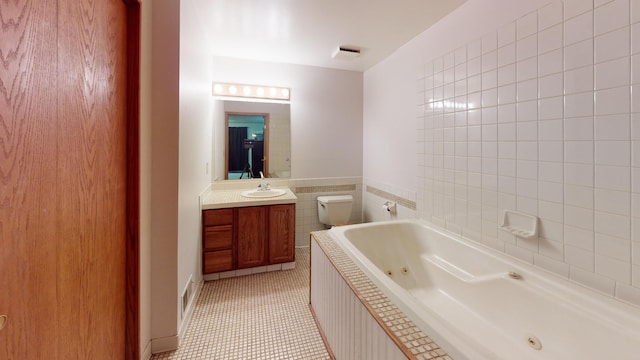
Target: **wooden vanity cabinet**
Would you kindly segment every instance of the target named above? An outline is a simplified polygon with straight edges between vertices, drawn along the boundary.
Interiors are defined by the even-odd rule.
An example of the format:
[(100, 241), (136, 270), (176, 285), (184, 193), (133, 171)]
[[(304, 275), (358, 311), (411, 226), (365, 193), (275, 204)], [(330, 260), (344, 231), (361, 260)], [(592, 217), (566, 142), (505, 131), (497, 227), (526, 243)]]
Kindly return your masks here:
[(284, 204), (234, 208), (203, 211), (203, 274), (277, 264), (295, 261), (295, 204)]
[(234, 214), (233, 209), (222, 209), (218, 210), (207, 210), (203, 211), (203, 273), (211, 273), (232, 270), (235, 268), (234, 257), (235, 248), (234, 245)]

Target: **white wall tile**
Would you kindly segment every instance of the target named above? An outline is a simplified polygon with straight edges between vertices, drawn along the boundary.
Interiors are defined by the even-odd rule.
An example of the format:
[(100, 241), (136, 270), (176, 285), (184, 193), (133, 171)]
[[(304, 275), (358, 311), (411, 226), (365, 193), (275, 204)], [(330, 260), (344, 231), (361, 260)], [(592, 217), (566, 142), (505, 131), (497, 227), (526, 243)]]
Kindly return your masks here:
[(500, 47), (513, 43), (516, 39), (516, 22), (511, 22), (501, 27), (497, 32), (497, 46)]
[(515, 63), (516, 59), (516, 45), (517, 44), (513, 43), (499, 48), (497, 54), (498, 58), (497, 61), (497, 65), (500, 67), (510, 64)]
[(595, 210), (601, 211), (629, 217), (631, 214), (631, 206), (628, 192), (603, 189), (596, 188), (595, 191)]
[(559, 73), (551, 75), (539, 78), (539, 97), (544, 98), (558, 96), (562, 95), (564, 90), (564, 81), (563, 74)]
[(590, 0), (584, 1), (586, 0), (564, 0), (564, 20), (569, 19), (585, 12), (593, 9), (593, 2)]
[(590, 39), (568, 46), (564, 48), (564, 62), (565, 70), (569, 70), (584, 66), (591, 65), (593, 64), (593, 55), (594, 51), (593, 40)]
[(519, 61), (532, 57), (537, 55), (538, 51), (538, 39), (536, 34), (534, 34), (522, 39), (518, 40), (516, 46), (516, 60)]
[(590, 91), (594, 90), (594, 83), (593, 66), (586, 66), (579, 68), (575, 69), (564, 72), (564, 87), (565, 94), (572, 94)]
[(539, 161), (559, 162), (563, 161), (563, 141), (539, 141)]
[(564, 140), (594, 140), (594, 122), (593, 117), (579, 117), (577, 118), (570, 118), (564, 119)]
[(564, 141), (564, 161), (571, 163), (589, 164), (593, 164), (594, 158), (594, 145), (593, 141)]
[(594, 128), (595, 131), (594, 139), (599, 140), (629, 140), (630, 132), (629, 133), (630, 125), (630, 118), (628, 114), (620, 114), (616, 115), (597, 116), (595, 119)]
[(630, 284), (631, 282), (631, 266), (628, 262), (624, 262), (619, 260), (596, 254), (595, 261), (595, 269), (598, 274), (605, 276), (614, 280), (619, 281), (623, 283)]
[(482, 107), (488, 107), (497, 106), (497, 88), (491, 88), (493, 89), (483, 90), (482, 93)]
[(595, 90), (622, 86), (630, 84), (630, 65), (628, 56), (618, 59), (605, 62), (595, 65)]
[(631, 175), (629, 167), (602, 165), (595, 165), (595, 186), (600, 188), (613, 190), (626, 191), (630, 191), (631, 187), (630, 180)]
[[(501, 141), (515, 141), (516, 139), (516, 123), (506, 123), (502, 124), (498, 124), (498, 140)], [(497, 147), (496, 149), (496, 156), (497, 154)]]
[(538, 14), (536, 10), (520, 18), (516, 22), (516, 34), (518, 40), (524, 38), (537, 32), (538, 18)]
[(564, 99), (563, 95), (558, 97), (542, 99), (538, 99), (539, 107), (539, 112), (538, 116), (540, 120), (553, 119), (558, 119), (563, 117), (564, 113)]
[(533, 79), (538, 76), (537, 57), (533, 57), (526, 60), (519, 61), (517, 64), (517, 81), (523, 81)]
[(564, 45), (570, 45), (593, 37), (593, 13), (590, 11), (579, 16), (573, 18), (569, 20), (564, 23), (565, 30), (564, 35)]
[(484, 90), (493, 88), (497, 87), (497, 70), (491, 70), (493, 71), (486, 72), (482, 74), (482, 89)]
[(614, 214), (596, 211), (595, 214), (595, 231), (602, 234), (614, 236), (626, 240), (630, 240), (631, 226), (629, 217), (622, 216)]
[(485, 53), (494, 50), (496, 50), (497, 46), (497, 32), (490, 32), (482, 37), (481, 41), (482, 49), (482, 53)]
[(564, 175), (566, 184), (578, 185), (592, 187), (594, 186), (594, 166), (585, 164), (565, 163), (564, 166)]
[(517, 101), (525, 101), (530, 100), (537, 99), (538, 91), (537, 80), (535, 79), (525, 81), (517, 83)]
[(640, 0), (631, 0), (631, 22), (634, 23), (640, 21)]
[(592, 116), (593, 114), (594, 100), (593, 102), (594, 96), (593, 92), (584, 92), (586, 93), (573, 94), (565, 96), (565, 104), (564, 115), (566, 118), (577, 117), (581, 117)]
[(541, 181), (556, 182), (561, 183), (564, 181), (563, 170), (563, 164), (558, 162), (548, 162), (540, 161), (538, 164), (539, 173), (538, 176)]
[[(518, 122), (517, 127), (517, 141), (534, 141), (538, 140), (538, 123), (534, 121), (528, 121), (526, 122)], [(508, 138), (504, 140), (509, 140)]]
[[(516, 101), (516, 85), (512, 83), (512, 84), (501, 86), (498, 89), (498, 104), (508, 104), (515, 103)], [(500, 78), (500, 71), (499, 73), (499, 80)]]
[(538, 132), (538, 136), (539, 140), (547, 141), (558, 141), (563, 140), (563, 119), (555, 119), (553, 120), (543, 120), (539, 121)]
[(538, 160), (538, 146), (537, 142), (530, 141), (528, 142), (517, 142), (516, 147), (517, 145), (517, 159), (524, 160)]
[(563, 45), (563, 29), (562, 24), (558, 24), (558, 25), (551, 27), (540, 32), (538, 38), (538, 53), (543, 54), (553, 50), (561, 49)]
[(595, 91), (594, 95), (595, 101), (595, 106), (594, 111), (595, 115), (602, 115), (626, 113), (630, 111), (630, 86), (623, 86), (610, 89)]
[(594, 253), (591, 251), (569, 245), (565, 245), (565, 261), (570, 265), (590, 272), (594, 272)]
[(538, 11), (538, 29), (541, 30), (553, 26), (557, 24), (562, 23), (563, 19), (563, 3), (560, 1), (554, 1), (554, 2), (545, 6)]
[(574, 280), (587, 286), (603, 292), (612, 296), (614, 295), (615, 281), (607, 277), (591, 272), (585, 271), (578, 267), (570, 267), (570, 278)]
[(558, 49), (538, 56), (539, 75), (542, 76), (560, 72), (563, 70), (563, 49)]
[(594, 251), (594, 235), (593, 231), (584, 229), (565, 224), (564, 227), (564, 243), (568, 245), (592, 252)]
[(630, 147), (631, 145), (629, 141), (595, 141), (595, 164), (607, 165), (628, 166), (630, 165)]
[(600, 35), (613, 30), (629, 25), (629, 11), (630, 9), (629, 0), (615, 0), (601, 7), (597, 7), (594, 11), (594, 35)]
[(595, 37), (595, 45), (594, 50), (595, 58), (595, 62), (598, 63), (630, 55), (630, 27), (625, 27), (620, 29)]
[[(555, 1), (492, 32), (427, 63), (416, 82), (417, 116), (416, 130), (418, 212), (420, 216), (459, 233), (472, 234), (486, 244), (591, 287), (608, 293), (623, 298), (640, 300), (640, 291), (631, 291), (628, 282), (640, 288), (640, 246), (631, 245), (640, 242), (640, 92), (630, 87), (640, 81), (640, 14), (640, 0), (595, 0), (579, 0)], [(501, 213), (505, 207), (540, 215), (540, 238), (533, 241), (525, 241), (496, 229)], [(444, 106), (421, 106), (445, 99)]]
[(631, 41), (632, 39), (631, 48), (631, 53), (634, 54), (640, 53), (640, 25), (636, 23), (636, 24), (632, 25), (631, 28)]
[[(537, 198), (541, 200), (545, 200), (546, 201), (559, 203), (563, 201), (563, 188), (562, 184), (553, 182), (549, 182), (539, 181), (538, 184), (539, 188), (539, 192)], [(525, 193), (521, 195), (527, 196)]]
[(594, 209), (594, 191), (593, 187), (580, 186), (580, 185), (565, 184), (564, 189), (564, 204), (589, 209)]

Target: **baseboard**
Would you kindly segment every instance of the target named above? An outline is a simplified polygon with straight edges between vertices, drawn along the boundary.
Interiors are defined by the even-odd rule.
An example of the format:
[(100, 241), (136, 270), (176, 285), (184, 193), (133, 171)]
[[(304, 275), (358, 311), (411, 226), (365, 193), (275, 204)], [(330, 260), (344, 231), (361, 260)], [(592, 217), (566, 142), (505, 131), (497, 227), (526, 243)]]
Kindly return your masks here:
[(153, 339), (151, 341), (151, 351), (153, 354), (165, 352), (175, 350), (179, 347), (180, 340), (178, 334), (173, 336)]
[(148, 360), (150, 359), (152, 355), (151, 346), (151, 341), (149, 341), (146, 345), (141, 355), (140, 360)]

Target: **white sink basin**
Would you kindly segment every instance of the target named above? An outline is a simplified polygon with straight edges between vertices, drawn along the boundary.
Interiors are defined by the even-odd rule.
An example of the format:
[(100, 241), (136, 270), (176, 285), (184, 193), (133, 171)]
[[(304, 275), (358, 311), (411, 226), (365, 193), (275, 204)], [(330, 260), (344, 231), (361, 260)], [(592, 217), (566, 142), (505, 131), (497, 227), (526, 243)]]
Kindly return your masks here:
[(241, 193), (241, 196), (249, 198), (268, 198), (281, 196), (285, 194), (287, 190), (281, 189), (271, 189), (267, 190), (251, 189), (253, 190), (248, 190)]

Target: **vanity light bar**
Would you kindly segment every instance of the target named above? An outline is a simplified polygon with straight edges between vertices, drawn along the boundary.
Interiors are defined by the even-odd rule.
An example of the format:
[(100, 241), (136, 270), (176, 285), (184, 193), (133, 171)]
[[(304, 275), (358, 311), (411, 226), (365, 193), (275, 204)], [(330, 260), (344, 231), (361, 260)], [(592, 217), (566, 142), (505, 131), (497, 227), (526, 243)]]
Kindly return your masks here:
[(277, 100), (290, 100), (290, 88), (256, 85), (223, 83), (219, 83), (213, 82), (213, 95), (216, 96), (238, 97), (249, 98), (266, 99)]

